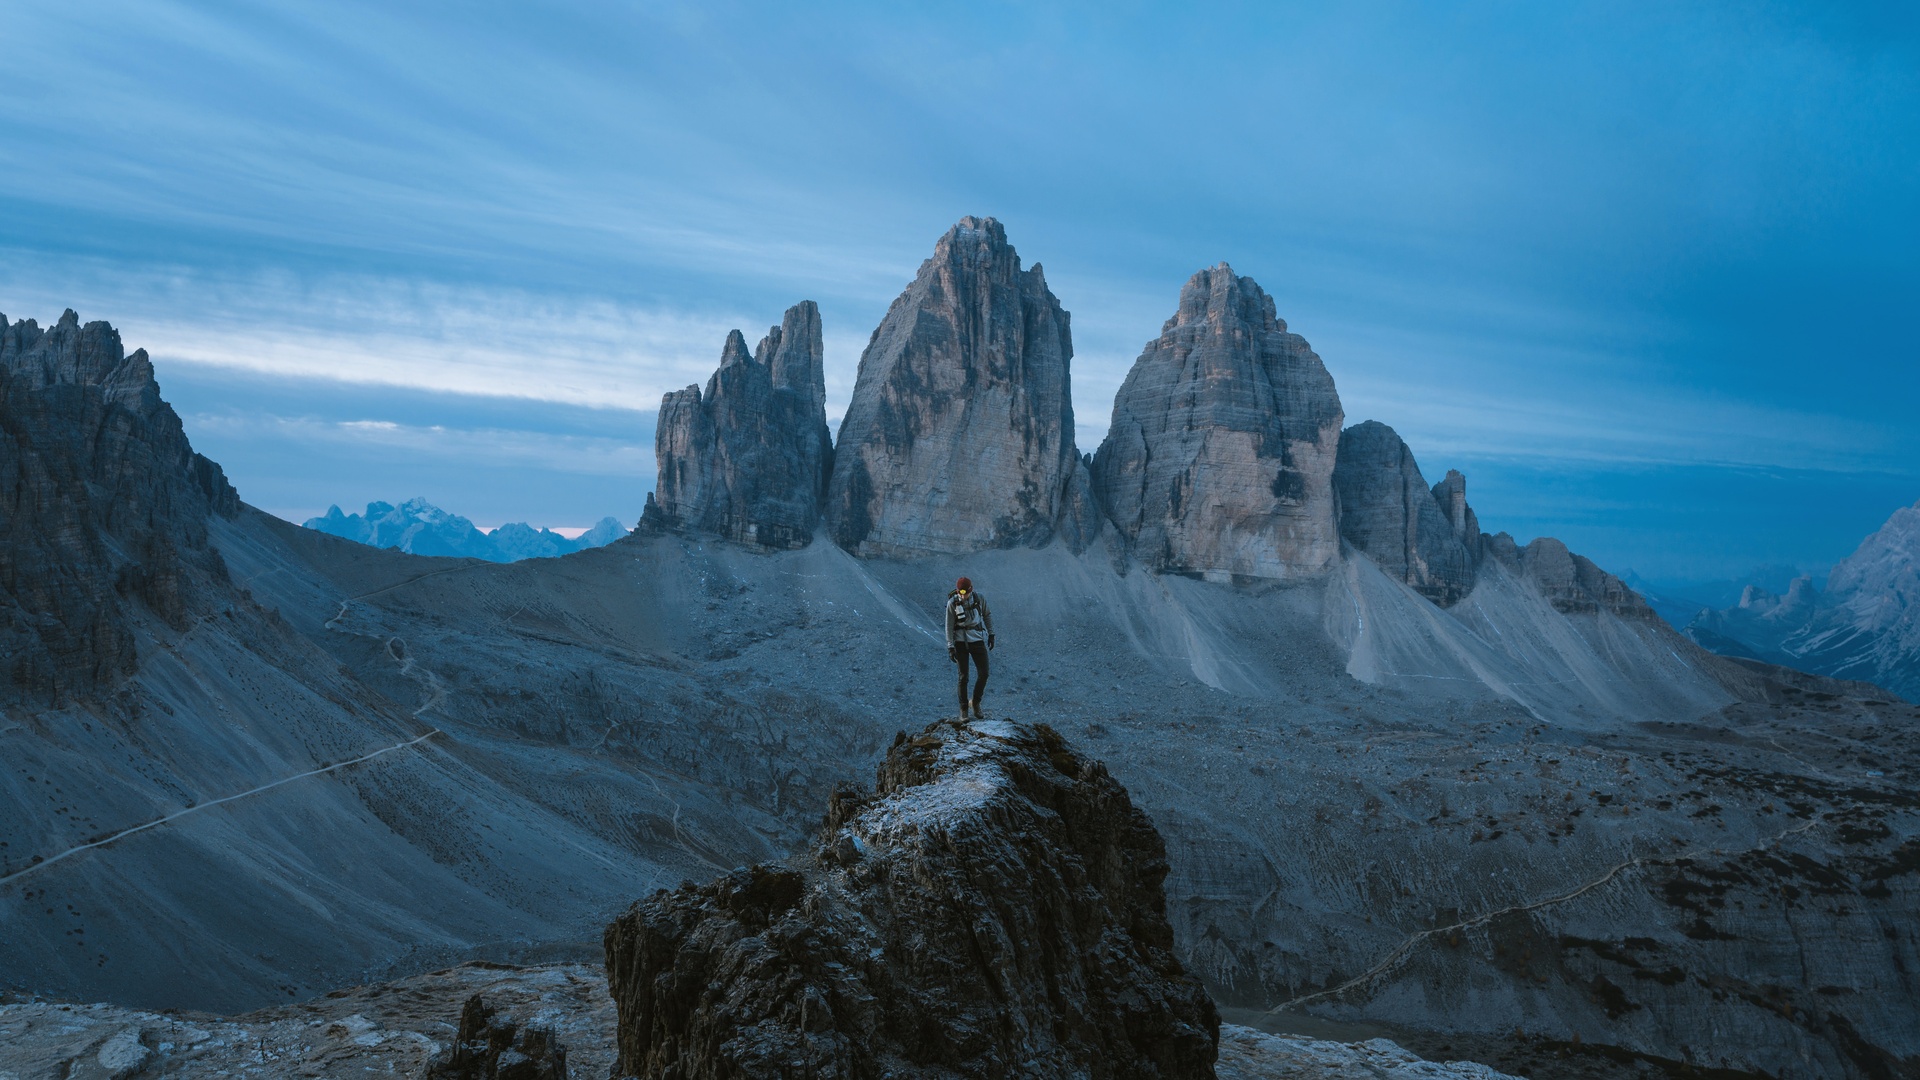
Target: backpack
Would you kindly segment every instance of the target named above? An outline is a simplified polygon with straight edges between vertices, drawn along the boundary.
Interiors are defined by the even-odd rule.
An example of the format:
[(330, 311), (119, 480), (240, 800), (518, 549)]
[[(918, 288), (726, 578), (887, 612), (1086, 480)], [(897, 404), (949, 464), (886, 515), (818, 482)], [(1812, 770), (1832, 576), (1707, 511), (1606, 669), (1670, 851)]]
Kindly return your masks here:
[(983, 621), (980, 616), (980, 608), (977, 591), (967, 593), (964, 600), (960, 599), (960, 594), (957, 589), (950, 592), (947, 601), (948, 610), (953, 616), (956, 630), (960, 632), (978, 632), (984, 630)]

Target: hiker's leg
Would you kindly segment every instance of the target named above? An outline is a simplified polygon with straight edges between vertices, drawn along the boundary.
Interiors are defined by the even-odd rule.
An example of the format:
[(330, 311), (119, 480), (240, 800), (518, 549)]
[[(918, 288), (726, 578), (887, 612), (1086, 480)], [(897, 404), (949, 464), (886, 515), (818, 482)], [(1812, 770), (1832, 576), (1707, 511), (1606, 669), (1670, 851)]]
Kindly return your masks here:
[(989, 651), (984, 642), (974, 642), (969, 645), (978, 672), (972, 695), (973, 708), (977, 714), (989, 673)]
[(958, 674), (958, 686), (957, 695), (961, 718), (967, 717), (968, 700), (967, 691), (970, 648), (969, 643), (958, 643), (956, 651)]

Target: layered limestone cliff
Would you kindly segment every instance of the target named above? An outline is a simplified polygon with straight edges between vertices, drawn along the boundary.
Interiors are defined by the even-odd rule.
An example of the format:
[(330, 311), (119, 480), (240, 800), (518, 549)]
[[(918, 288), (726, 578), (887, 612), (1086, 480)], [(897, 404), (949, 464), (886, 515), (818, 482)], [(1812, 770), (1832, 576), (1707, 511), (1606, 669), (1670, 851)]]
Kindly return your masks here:
[(1099, 526), (1089, 499), (1086, 470), (1074, 447), (1069, 368), (1072, 349), (1068, 314), (1048, 289), (1040, 265), (1024, 270), (999, 221), (966, 216), (943, 236), (908, 288), (894, 301), (862, 356), (852, 399), (840, 429), (826, 515), (835, 542), (862, 556), (910, 556), (1044, 545), (1057, 537), (1082, 551)]
[(1441, 484), (1429, 488), (1410, 449), (1390, 426), (1370, 420), (1342, 431), (1333, 482), (1339, 497), (1340, 535), (1382, 568), (1440, 606), (1451, 606), (1473, 589), (1476, 559), (1466, 544), (1469, 526), (1477, 550), (1479, 526), (1465, 500), (1465, 476), (1451, 470)]
[(1138, 358), (1116, 397), (1109, 434), (1093, 459), (1093, 483), (1099, 502), (1140, 559), (1159, 571), (1281, 579), (1322, 572), (1338, 557), (1339, 541), (1332, 484), (1343, 413), (1333, 381), (1316, 353), (1277, 316), (1273, 300), (1250, 278), (1238, 276), (1224, 263), (1195, 274), (1182, 289), (1178, 310)]
[(617, 1075), (705, 1077), (822, 1076), (1212, 1078), (1220, 1025), (1211, 999), (1175, 958), (1162, 887), (1168, 868), (1161, 836), (1100, 764), (1078, 755), (1045, 725), (942, 721), (911, 738), (901, 733), (882, 764), (875, 794), (836, 793), (820, 843), (789, 866), (757, 866), (638, 903), (607, 929), (609, 987), (619, 1012)]
[(833, 451), (826, 420), (821, 320), (814, 301), (805, 301), (787, 310), (780, 326), (773, 327), (751, 355), (739, 330), (729, 333), (719, 366), (703, 393), (697, 385), (665, 394), (657, 422), (658, 491), (648, 499), (642, 520), (657, 527), (682, 527), (717, 534), (731, 540), (772, 548), (802, 548), (813, 538), (832, 465)]
[(0, 329), (0, 421), (8, 451), (0, 457), (0, 655), (5, 657), (8, 697), (45, 700), (104, 692), (134, 668), (136, 621), (151, 615), (177, 628), (185, 626), (198, 580), (227, 577), (219, 555), (208, 546), (207, 517), (236, 515), (239, 499), (217, 465), (193, 451), (173, 410), (162, 401), (146, 351), (126, 354), (117, 332), (105, 322), (82, 324), (70, 309), (49, 329), (25, 319)]

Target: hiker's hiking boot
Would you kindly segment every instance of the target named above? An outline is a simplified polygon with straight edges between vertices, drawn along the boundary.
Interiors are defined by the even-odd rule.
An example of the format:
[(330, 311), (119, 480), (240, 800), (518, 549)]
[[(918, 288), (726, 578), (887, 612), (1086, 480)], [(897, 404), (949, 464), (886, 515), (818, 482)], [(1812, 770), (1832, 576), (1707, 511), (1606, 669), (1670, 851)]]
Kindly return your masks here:
[(985, 719), (981, 709), (980, 699), (976, 698), (972, 704), (972, 711), (974, 719)]

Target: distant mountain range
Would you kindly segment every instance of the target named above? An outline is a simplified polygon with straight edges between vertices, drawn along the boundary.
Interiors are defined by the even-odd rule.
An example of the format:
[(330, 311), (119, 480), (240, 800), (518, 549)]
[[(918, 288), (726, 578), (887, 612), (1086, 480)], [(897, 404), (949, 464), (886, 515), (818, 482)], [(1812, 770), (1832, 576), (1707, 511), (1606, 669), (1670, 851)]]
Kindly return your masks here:
[(477, 558), (502, 563), (530, 558), (553, 557), (602, 546), (627, 534), (628, 530), (617, 518), (606, 517), (575, 539), (545, 528), (536, 530), (526, 523), (508, 523), (488, 532), (478, 529), (468, 518), (445, 511), (418, 496), (396, 506), (383, 501), (369, 502), (364, 514), (344, 514), (336, 504), (326, 515), (305, 520), (304, 527), (376, 547), (394, 549), (414, 554)]
[(1699, 610), (1684, 626), (1684, 632), (1698, 644), (1722, 654), (1784, 665), (1813, 673), (1870, 682), (1913, 701), (1920, 701), (1920, 503), (1896, 511), (1884, 526), (1830, 572), (1825, 592), (1816, 588), (1810, 575), (1800, 575), (1781, 588), (1749, 583), (1732, 606)]

